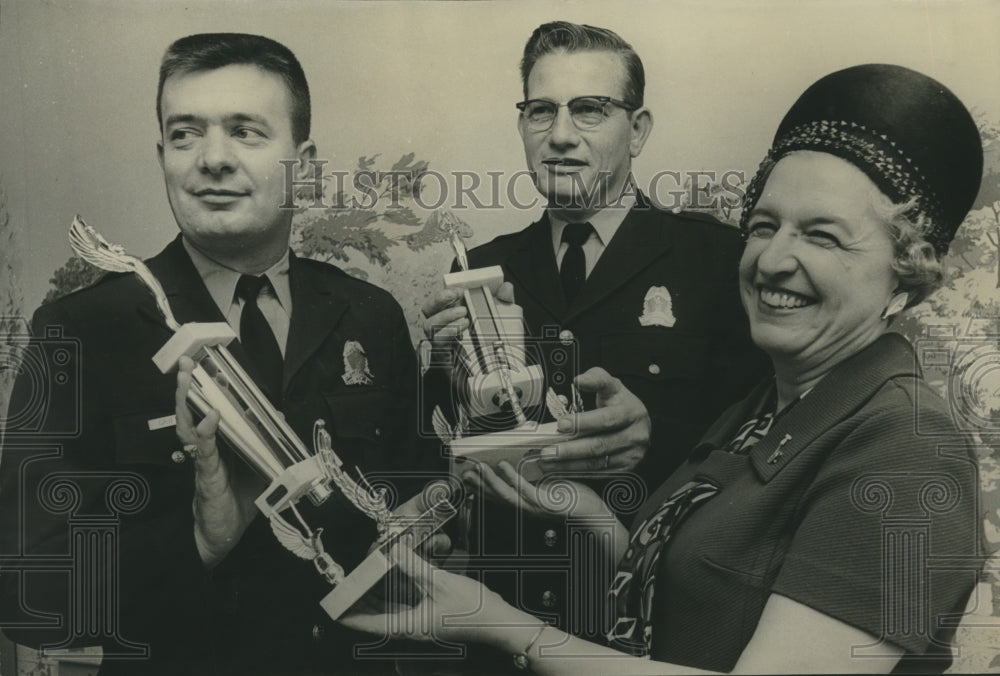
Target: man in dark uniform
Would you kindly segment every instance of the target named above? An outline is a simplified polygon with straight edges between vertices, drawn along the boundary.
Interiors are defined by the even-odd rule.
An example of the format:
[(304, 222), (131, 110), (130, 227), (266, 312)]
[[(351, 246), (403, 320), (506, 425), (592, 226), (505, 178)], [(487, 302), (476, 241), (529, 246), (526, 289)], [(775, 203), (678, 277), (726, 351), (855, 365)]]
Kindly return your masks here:
[[(348, 673), (392, 667), (387, 660), (355, 661), (354, 648), (371, 641), (333, 624), (318, 605), (329, 588), (310, 563), (285, 551), (251, 503), (266, 484), (227, 450), (209, 457), (183, 448), (175, 430), (176, 375), (161, 374), (150, 359), (172, 334), (145, 287), (131, 274), (110, 274), (93, 286), (40, 308), (33, 319), (35, 333), (75, 345), (57, 360), (62, 372), (73, 373), (79, 398), (51, 399), (30, 434), (9, 433), (2, 460), (0, 492), (4, 564), (0, 625), (12, 640), (36, 646), (102, 644), (105, 656), (100, 673), (284, 673)], [(416, 360), (401, 308), (388, 294), (329, 265), (295, 257), (289, 250), (291, 219), (283, 160), (296, 160), (295, 179), (306, 180), (317, 149), (309, 137), (310, 96), (302, 68), (289, 49), (265, 37), (237, 34), (203, 34), (180, 39), (167, 50), (161, 65), (157, 107), (163, 136), (157, 146), (168, 197), (181, 234), (147, 264), (158, 279), (179, 322), (228, 322), (240, 337), (230, 350), (309, 447), (315, 420), (323, 419), (344, 466), (371, 472), (415, 468), (422, 462), (416, 438)], [(322, 527), (326, 550), (348, 570), (362, 558), (375, 537), (375, 525), (336, 495), (319, 507), (299, 505), (306, 523)], [(41, 390), (26, 367), (15, 385), (11, 411), (24, 411)], [(111, 537), (91, 550), (78, 537), (110, 523)], [(99, 564), (76, 555), (97, 551)], [(46, 355), (43, 338), (35, 354)]]
[[(611, 374), (588, 372), (577, 381), (581, 391), (597, 392), (597, 409), (580, 416), (578, 424), (598, 434), (560, 444), (549, 468), (558, 471), (589, 471), (624, 480), (633, 495), (612, 506), (624, 517), (684, 459), (710, 423), (765, 373), (766, 361), (751, 344), (737, 289), (737, 263), (742, 247), (737, 230), (699, 213), (671, 213), (652, 206), (631, 180), (631, 159), (640, 153), (653, 125), (651, 112), (643, 106), (644, 72), (637, 53), (615, 33), (600, 28), (555, 21), (537, 28), (526, 45), (521, 66), (525, 100), (519, 104), (518, 128), (538, 191), (548, 200), (543, 218), (518, 233), (502, 236), (468, 253), (471, 268), (500, 265), (522, 310), (528, 335), (541, 340), (541, 354), (550, 354), (562, 344), (576, 346), (576, 364), (543, 357), (548, 383), (557, 390), (576, 375), (568, 369), (601, 367)], [(490, 506), (486, 509), (479, 540), (472, 544), (483, 557), (469, 565), (491, 570), (484, 582), (527, 610), (556, 619), (563, 627), (587, 636), (600, 634), (587, 626), (581, 606), (564, 602), (581, 572), (531, 570), (533, 557), (541, 569), (554, 557), (569, 557), (567, 534), (558, 527)], [(424, 306), (425, 330), (438, 355), (447, 355), (450, 341), (468, 325), (467, 314), (456, 293), (444, 289)], [(506, 565), (507, 558), (517, 559), (517, 571)]]

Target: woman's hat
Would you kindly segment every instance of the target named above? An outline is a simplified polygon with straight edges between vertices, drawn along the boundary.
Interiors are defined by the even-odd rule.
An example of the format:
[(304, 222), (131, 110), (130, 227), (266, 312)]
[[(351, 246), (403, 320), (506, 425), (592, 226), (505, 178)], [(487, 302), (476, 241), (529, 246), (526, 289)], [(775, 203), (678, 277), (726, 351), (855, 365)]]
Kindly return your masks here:
[(814, 83), (798, 99), (781, 122), (767, 156), (748, 187), (741, 225), (745, 232), (746, 221), (774, 164), (786, 154), (800, 149), (831, 153), (860, 168), (894, 203), (916, 200), (912, 214), (923, 214), (929, 221), (924, 237), (942, 256), (976, 198), (982, 177), (983, 155), (981, 138), (973, 118), (958, 98), (938, 81), (902, 66), (868, 63), (835, 72)]

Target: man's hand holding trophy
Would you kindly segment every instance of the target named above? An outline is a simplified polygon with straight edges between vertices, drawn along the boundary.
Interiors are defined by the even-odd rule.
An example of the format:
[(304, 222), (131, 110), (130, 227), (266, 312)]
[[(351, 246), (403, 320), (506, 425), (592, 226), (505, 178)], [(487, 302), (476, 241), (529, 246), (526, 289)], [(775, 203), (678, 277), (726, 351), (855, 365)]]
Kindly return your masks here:
[[(181, 420), (185, 428), (194, 430), (196, 438), (184, 440), (186, 450), (195, 456), (199, 484), (194, 507), (198, 518), (195, 539), (206, 566), (219, 562), (236, 542), (254, 515), (254, 506), (267, 518), (278, 541), (295, 555), (313, 562), (319, 574), (334, 587), (320, 604), (336, 620), (387, 574), (401, 540), (416, 546), (427, 538), (456, 513), (445, 495), (420, 500), (422, 510), (409, 516), (393, 516), (382, 492), (374, 489), (356, 467), (354, 474), (343, 465), (322, 420), (315, 421), (311, 448), (302, 442), (226, 347), (237, 336), (227, 323), (177, 323), (160, 283), (144, 263), (111, 243), (77, 217), (70, 228), (70, 243), (78, 256), (102, 270), (134, 273), (149, 290), (165, 323), (175, 333), (152, 359), (163, 373), (179, 370), (178, 393), (203, 421)], [(317, 507), (337, 491), (358, 510), (376, 522), (378, 538), (371, 554), (349, 574), (323, 549), (322, 528), (310, 528), (295, 505), (306, 496)], [(247, 486), (235, 486), (213, 449), (216, 420), (221, 438), (264, 480), (266, 487), (260, 494), (247, 495)], [(192, 415), (182, 406), (178, 406), (179, 416)]]
[[(448, 232), (459, 270), (444, 276), (444, 291), (423, 310), (436, 319), (428, 327), (432, 342), (433, 364), (449, 364), (456, 391), (452, 423), (439, 405), (434, 411), (432, 421), (436, 433), (449, 446), (454, 474), (459, 474), (457, 467), (465, 460), (473, 460), (498, 470), (501, 460), (510, 463), (524, 479), (535, 482), (543, 476), (538, 464), (541, 449), (571, 439), (573, 434), (557, 429), (557, 422), (543, 423), (527, 418), (526, 410), (544, 405), (555, 420), (582, 410), (576, 388), (572, 387), (573, 402), (546, 387), (545, 373), (539, 363), (530, 363), (520, 308), (513, 304), (513, 294), (499, 266), (471, 269), (458, 224), (451, 214), (443, 212), (442, 225)], [(460, 303), (460, 308), (445, 306)]]
[[(552, 510), (542, 505), (534, 508), (535, 499), (547, 493), (547, 478), (562, 481), (582, 476), (598, 478), (634, 469), (648, 448), (651, 424), (645, 405), (616, 378), (598, 366), (579, 374), (575, 344), (568, 331), (559, 331), (558, 345), (549, 344), (547, 336), (532, 336), (527, 345), (521, 308), (514, 304), (513, 285), (504, 279), (502, 267), (472, 268), (461, 236), (462, 224), (445, 210), (440, 225), (449, 233), (458, 271), (444, 276), (444, 289), (423, 306), (424, 330), (430, 349), (429, 367), (447, 373), (452, 385), (452, 399), (434, 408), (432, 421), (435, 434), (449, 446), (452, 474), (470, 485), (460, 520), (467, 522), (472, 518), (470, 501), (477, 488), (489, 499), (499, 499), (522, 509), (544, 513)], [(582, 395), (592, 397), (595, 408), (585, 412)], [(566, 388), (558, 395), (549, 384)], [(554, 422), (541, 423), (546, 411)]]

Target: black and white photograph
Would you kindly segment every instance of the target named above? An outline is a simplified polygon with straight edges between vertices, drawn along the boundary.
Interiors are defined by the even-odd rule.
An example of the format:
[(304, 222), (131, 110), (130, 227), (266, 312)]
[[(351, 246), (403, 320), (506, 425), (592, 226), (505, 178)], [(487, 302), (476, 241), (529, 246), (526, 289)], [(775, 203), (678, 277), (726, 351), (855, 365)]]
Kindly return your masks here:
[(794, 673), (1000, 673), (1000, 40), (1000, 4), (987, 0), (0, 0), (0, 676), (168, 675), (372, 675)]

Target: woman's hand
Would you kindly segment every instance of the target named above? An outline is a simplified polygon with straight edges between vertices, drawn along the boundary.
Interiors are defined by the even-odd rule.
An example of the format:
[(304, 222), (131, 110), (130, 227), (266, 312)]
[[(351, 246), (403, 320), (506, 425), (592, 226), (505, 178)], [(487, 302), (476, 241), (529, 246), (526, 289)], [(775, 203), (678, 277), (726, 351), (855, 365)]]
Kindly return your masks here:
[[(705, 673), (685, 667), (674, 667), (624, 655), (609, 648), (570, 636), (553, 627), (540, 634), (541, 620), (513, 607), (477, 581), (439, 569), (420, 559), (409, 547), (399, 546), (389, 554), (400, 570), (419, 586), (424, 596), (417, 605), (389, 604), (376, 608), (363, 608), (358, 604), (338, 621), (350, 628), (380, 636), (464, 644), (472, 642), (490, 646), (512, 657), (528, 649), (528, 663), (533, 673), (574, 676), (581, 673), (634, 674)], [(513, 665), (508, 661), (495, 665), (500, 669), (506, 666), (513, 672)]]
[(420, 602), (414, 606), (389, 600), (381, 607), (373, 607), (370, 601), (358, 604), (338, 621), (350, 628), (377, 635), (428, 641), (473, 642), (492, 644), (500, 640), (495, 628), (508, 624), (539, 623), (530, 616), (510, 606), (498, 595), (475, 580), (440, 569), (429, 563), (412, 550), (413, 537), (407, 534), (388, 553), (388, 559), (398, 567), (398, 571), (389, 574), (405, 574), (423, 594)]
[(248, 476), (237, 482), (232, 470), (220, 456), (216, 442), (220, 414), (212, 409), (196, 426), (186, 400), (193, 376), (194, 363), (189, 357), (180, 358), (175, 398), (176, 428), (178, 438), (193, 458), (195, 474), (195, 491), (193, 504), (195, 541), (200, 557), (207, 567), (211, 567), (220, 562), (236, 544), (257, 511), (253, 501), (263, 489), (260, 481)]

